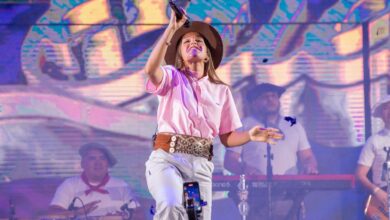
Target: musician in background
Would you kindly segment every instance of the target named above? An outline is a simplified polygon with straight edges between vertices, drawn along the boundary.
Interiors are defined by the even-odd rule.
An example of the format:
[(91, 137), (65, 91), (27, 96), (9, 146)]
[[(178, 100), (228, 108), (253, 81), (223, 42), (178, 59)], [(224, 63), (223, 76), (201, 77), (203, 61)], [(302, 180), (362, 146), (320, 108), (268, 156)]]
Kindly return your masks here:
[[(280, 113), (280, 106), (281, 108), (280, 97), (286, 91), (282, 87), (267, 83), (262, 83), (249, 90), (246, 97), (250, 108), (250, 115), (243, 120), (243, 129), (258, 124), (264, 126), (278, 128), (285, 137), (270, 148), (273, 155), (272, 166), (274, 175), (296, 174), (300, 173), (307, 174), (317, 174), (318, 172), (316, 160), (309, 143), (304, 129), (301, 124), (291, 117), (283, 117)], [(267, 153), (267, 143), (247, 143), (243, 147), (233, 148), (228, 148), (225, 154), (224, 165), (226, 169), (234, 174), (259, 175), (267, 175), (267, 159), (265, 156)], [(250, 208), (249, 219), (266, 219), (267, 214), (266, 205), (267, 194), (263, 192), (249, 192), (249, 200)], [(274, 196), (272, 200), (275, 205), (272, 210), (278, 210), (278, 214), (285, 215), (287, 214), (280, 211), (279, 204), (284, 207), (292, 207), (292, 200), (284, 201), (285, 194), (284, 195)], [(298, 213), (290, 213), (295, 212), (299, 209), (284, 208), (288, 213), (289, 219)], [(285, 219), (281, 216), (274, 216), (274, 219)]]
[[(362, 184), (371, 194), (375, 199), (381, 203), (386, 207), (387, 203), (387, 194), (384, 188), (387, 186), (386, 180), (381, 176), (385, 177), (385, 174), (382, 169), (383, 165), (386, 160), (387, 152), (383, 149), (386, 147), (390, 147), (390, 95), (387, 95), (378, 102), (373, 109), (372, 113), (373, 117), (382, 119), (384, 124), (384, 128), (377, 133), (369, 137), (365, 145), (362, 149), (358, 162), (356, 173), (356, 177)], [(372, 182), (367, 175), (370, 170), (372, 170)]]
[(66, 179), (57, 189), (49, 208), (49, 215), (56, 215), (68, 217), (81, 216), (118, 216), (122, 215), (128, 220), (132, 214), (133, 219), (144, 219), (140, 210), (139, 205), (128, 184), (124, 181), (120, 179), (109, 176), (109, 169), (115, 165), (117, 161), (113, 154), (103, 145), (99, 143), (88, 143), (80, 147), (79, 152), (81, 159), (81, 166), (83, 171), (80, 175)]

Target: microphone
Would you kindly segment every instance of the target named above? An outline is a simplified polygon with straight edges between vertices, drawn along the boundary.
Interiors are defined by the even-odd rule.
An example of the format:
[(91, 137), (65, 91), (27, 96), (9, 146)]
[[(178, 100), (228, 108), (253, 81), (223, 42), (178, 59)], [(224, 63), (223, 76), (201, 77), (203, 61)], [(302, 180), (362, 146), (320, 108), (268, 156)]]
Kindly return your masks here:
[(292, 126), (296, 124), (296, 118), (288, 116), (284, 118), (287, 122), (290, 122), (290, 126)]
[[(182, 19), (184, 15), (182, 10), (180, 9), (179, 8), (172, 0), (169, 0), (169, 4), (171, 8), (174, 12), (176, 16), (177, 21), (178, 20)], [(186, 19), (185, 24), (184, 22), (184, 27), (188, 28), (190, 26), (190, 22), (189, 19)]]
[(76, 201), (78, 197), (74, 197), (74, 198), (68, 207), (68, 210), (71, 211), (76, 209), (75, 205), (75, 201)]

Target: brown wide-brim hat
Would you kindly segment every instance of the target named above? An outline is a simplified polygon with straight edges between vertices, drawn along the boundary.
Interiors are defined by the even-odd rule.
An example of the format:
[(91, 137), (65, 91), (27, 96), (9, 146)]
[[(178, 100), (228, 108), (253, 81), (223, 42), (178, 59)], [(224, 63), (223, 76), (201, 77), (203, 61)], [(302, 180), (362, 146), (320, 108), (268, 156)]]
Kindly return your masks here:
[(175, 65), (176, 53), (178, 44), (181, 39), (186, 33), (193, 32), (197, 32), (205, 39), (207, 47), (208, 47), (211, 53), (213, 63), (215, 70), (221, 62), (223, 53), (223, 45), (221, 37), (216, 29), (210, 25), (204, 22), (198, 21), (192, 21), (188, 27), (181, 26), (174, 34), (167, 49), (165, 56), (165, 60), (166, 64), (171, 65)]
[(112, 167), (117, 163), (117, 159), (114, 156), (106, 146), (102, 144), (94, 142), (93, 142), (82, 145), (79, 150), (79, 152), (80, 156), (83, 157), (92, 149), (100, 150), (106, 157), (110, 167)]
[(382, 118), (382, 111), (384, 104), (388, 103), (389, 101), (390, 103), (390, 95), (387, 95), (380, 99), (380, 101), (373, 107), (372, 114), (373, 117)]
[(275, 92), (279, 97), (284, 93), (286, 89), (283, 87), (278, 86), (273, 84), (267, 83), (261, 83), (248, 90), (247, 95), (246, 97), (248, 101), (252, 101), (254, 100), (262, 94), (266, 92)]

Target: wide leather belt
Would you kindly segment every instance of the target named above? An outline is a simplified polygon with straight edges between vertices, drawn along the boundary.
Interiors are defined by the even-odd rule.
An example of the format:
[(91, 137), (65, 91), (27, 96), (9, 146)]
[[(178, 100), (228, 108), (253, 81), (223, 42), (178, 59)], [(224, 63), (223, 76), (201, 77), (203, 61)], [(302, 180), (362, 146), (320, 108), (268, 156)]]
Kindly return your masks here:
[(210, 161), (213, 156), (213, 149), (212, 140), (210, 139), (193, 136), (187, 135), (176, 134), (166, 133), (159, 133), (154, 136), (154, 145), (153, 143), (154, 150), (158, 149), (162, 149), (169, 153), (176, 153), (174, 152), (189, 154), (200, 157), (204, 157)]

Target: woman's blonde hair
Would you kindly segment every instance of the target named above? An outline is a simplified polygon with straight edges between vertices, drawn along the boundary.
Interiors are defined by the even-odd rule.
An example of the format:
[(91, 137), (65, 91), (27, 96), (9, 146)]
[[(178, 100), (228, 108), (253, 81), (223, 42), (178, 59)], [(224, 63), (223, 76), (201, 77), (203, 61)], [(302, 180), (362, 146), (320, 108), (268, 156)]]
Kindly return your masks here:
[[(206, 45), (207, 49), (208, 62), (205, 63), (204, 68), (204, 73), (206, 73), (209, 77), (210, 82), (217, 84), (222, 84), (226, 85), (218, 76), (216, 73), (215, 67), (214, 66), (213, 61), (209, 47), (208, 42), (203, 38)], [(184, 62), (182, 56), (179, 45), (181, 44), (182, 40), (181, 38), (178, 42), (176, 49), (175, 66), (178, 70), (181, 70), (185, 75), (187, 71), (186, 71)]]

